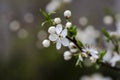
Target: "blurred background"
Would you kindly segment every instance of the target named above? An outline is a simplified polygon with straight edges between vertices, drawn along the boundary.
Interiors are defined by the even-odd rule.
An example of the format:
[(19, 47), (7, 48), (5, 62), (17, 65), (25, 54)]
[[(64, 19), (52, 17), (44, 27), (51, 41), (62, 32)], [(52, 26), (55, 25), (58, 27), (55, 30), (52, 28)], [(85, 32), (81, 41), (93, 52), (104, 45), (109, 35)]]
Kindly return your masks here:
[(72, 11), (72, 19), (74, 24), (78, 26), (79, 29), (81, 26), (79, 23), (79, 18), (83, 16), (85, 16), (89, 19), (89, 23), (95, 26), (96, 29), (99, 30), (103, 27), (107, 27), (106, 28), (111, 30), (115, 30), (114, 24), (109, 26), (105, 26), (102, 21), (103, 17), (105, 16), (104, 11), (105, 8), (108, 8), (117, 13), (119, 13), (120, 11), (120, 0), (0, 0), (0, 80), (80, 80), (80, 78), (84, 75), (90, 75), (94, 73), (100, 73), (104, 76), (109, 76), (115, 80), (120, 80), (120, 72), (109, 69), (105, 67), (103, 67), (98, 70), (93, 67), (85, 68), (74, 67), (75, 60), (66, 61), (63, 59), (63, 55), (60, 53), (63, 53), (65, 49), (63, 49), (59, 51), (57, 51), (53, 45), (51, 47), (47, 48), (43, 48), (42, 44), (41, 44), (43, 40), (47, 38), (48, 35), (46, 29), (42, 28), (41, 25), (42, 21), (44, 21), (44, 17), (42, 16), (40, 12), (40, 8), (48, 12), (55, 11), (58, 13), (52, 16), (56, 17), (61, 16), (62, 18), (64, 10), (68, 9)]

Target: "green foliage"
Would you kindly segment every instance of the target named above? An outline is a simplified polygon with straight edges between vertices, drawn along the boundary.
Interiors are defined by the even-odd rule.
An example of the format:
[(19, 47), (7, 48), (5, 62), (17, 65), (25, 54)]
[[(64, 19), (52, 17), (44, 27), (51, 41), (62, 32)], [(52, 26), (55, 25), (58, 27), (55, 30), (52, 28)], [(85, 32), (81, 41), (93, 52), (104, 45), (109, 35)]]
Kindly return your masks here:
[(82, 63), (79, 59), (78, 57), (76, 64), (74, 65), (77, 66), (78, 66), (82, 68), (83, 67)]
[(70, 26), (72, 27), (68, 28), (68, 36), (71, 37), (75, 37), (77, 33), (77, 30), (76, 26)]
[(45, 23), (49, 23), (49, 25), (53, 25), (53, 21), (50, 16), (52, 13), (49, 14), (44, 11), (41, 9), (40, 10), (40, 11), (45, 18), (45, 20), (42, 24), (43, 27)]
[(84, 47), (83, 43), (79, 40), (77, 40), (77, 44), (82, 48)]
[(100, 51), (100, 59), (99, 57), (98, 62), (101, 62), (102, 61), (104, 56), (106, 53), (106, 51), (102, 51), (101, 53)]
[(109, 15), (114, 17), (115, 13), (109, 8), (104, 8), (104, 11), (105, 15)]
[(109, 33), (104, 29), (102, 29), (102, 33), (103, 33), (106, 38), (107, 36), (107, 41), (108, 43), (111, 39), (111, 37)]

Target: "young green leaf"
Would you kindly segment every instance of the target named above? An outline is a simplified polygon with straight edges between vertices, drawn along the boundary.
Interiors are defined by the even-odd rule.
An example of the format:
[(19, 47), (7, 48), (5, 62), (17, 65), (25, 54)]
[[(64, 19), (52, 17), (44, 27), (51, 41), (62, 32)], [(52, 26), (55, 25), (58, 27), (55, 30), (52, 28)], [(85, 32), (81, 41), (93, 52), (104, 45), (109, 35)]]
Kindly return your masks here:
[(102, 32), (107, 39), (107, 41), (108, 43), (111, 39), (111, 37), (109, 33), (104, 29), (102, 29)]
[(45, 18), (45, 20), (50, 24), (48, 25), (53, 25), (53, 22), (49, 14), (47, 13), (41, 9), (40, 10), (40, 11)]
[(71, 37), (75, 37), (77, 33), (77, 29), (76, 26), (71, 26), (73, 27), (68, 28), (68, 36)]
[(100, 51), (100, 59), (99, 57), (98, 62), (101, 62), (103, 58), (106, 53), (106, 51), (102, 51), (101, 53)]
[(77, 44), (81, 47), (83, 48), (84, 47), (83, 43), (79, 40), (77, 40)]

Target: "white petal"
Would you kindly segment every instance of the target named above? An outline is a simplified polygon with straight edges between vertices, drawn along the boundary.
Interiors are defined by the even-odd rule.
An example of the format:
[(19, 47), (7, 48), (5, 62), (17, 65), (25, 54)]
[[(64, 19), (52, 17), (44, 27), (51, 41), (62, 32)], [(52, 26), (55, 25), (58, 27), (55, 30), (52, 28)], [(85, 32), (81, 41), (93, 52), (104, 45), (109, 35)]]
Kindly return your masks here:
[(96, 58), (97, 60), (99, 57), (99, 56), (93, 53), (91, 53), (92, 57)]
[(51, 34), (53, 33), (54, 35), (55, 31), (55, 27), (53, 26), (51, 26), (50, 28), (49, 26), (48, 33), (52, 33)]
[(62, 29), (62, 25), (60, 24), (59, 23), (56, 27), (56, 33), (59, 34), (61, 33)]
[(62, 38), (61, 43), (62, 41), (63, 46), (69, 46), (69, 40), (66, 38)]
[(59, 50), (61, 47), (61, 42), (58, 40), (56, 44), (56, 48)]
[(83, 61), (83, 59), (81, 55), (79, 55), (79, 60), (82, 61)]
[(99, 54), (98, 53), (98, 51), (94, 49), (90, 49), (91, 53)]
[(55, 34), (50, 34), (49, 36), (49, 40), (54, 41), (56, 41), (58, 38), (59, 37)]
[(63, 37), (66, 37), (67, 35), (67, 29), (64, 29), (61, 33), (62, 38)]

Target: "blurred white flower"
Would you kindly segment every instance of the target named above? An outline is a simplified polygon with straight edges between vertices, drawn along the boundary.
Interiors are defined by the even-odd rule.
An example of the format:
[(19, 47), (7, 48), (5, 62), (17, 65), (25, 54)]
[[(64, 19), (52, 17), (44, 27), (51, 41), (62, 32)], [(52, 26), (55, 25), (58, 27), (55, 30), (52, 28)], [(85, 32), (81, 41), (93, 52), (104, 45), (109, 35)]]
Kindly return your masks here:
[(111, 25), (113, 22), (113, 20), (112, 16), (107, 15), (107, 17), (106, 15), (103, 19), (104, 24), (109, 25)]
[(65, 61), (66, 60), (70, 60), (72, 57), (72, 53), (69, 51), (65, 51), (63, 56), (64, 56)]
[(61, 23), (61, 19), (59, 18), (55, 18), (54, 21), (56, 24), (60, 24)]
[(55, 41), (56, 43), (56, 48), (59, 49), (61, 48), (61, 44), (64, 46), (69, 46), (69, 40), (66, 38), (67, 34), (67, 29), (63, 29), (62, 25), (60, 24), (58, 24), (55, 29), (55, 33), (51, 33), (49, 36), (49, 38), (51, 41)]
[(51, 2), (47, 4), (46, 9), (47, 12), (54, 12), (55, 11), (61, 6), (62, 2), (61, 0), (51, 0)]
[(24, 29), (20, 29), (18, 32), (18, 37), (22, 39), (26, 38), (27, 36), (28, 38), (29, 33)]
[(63, 0), (63, 3), (71, 3), (73, 1), (71, 0)]
[(37, 35), (37, 39), (38, 37), (39, 41), (44, 41), (42, 40), (46, 39), (48, 34), (47, 35), (46, 31), (42, 30), (40, 30)]
[(26, 13), (24, 16), (24, 18), (25, 22), (30, 23), (32, 23), (34, 20), (34, 15), (31, 13)]
[(109, 62), (111, 65), (112, 66), (114, 67), (116, 64), (116, 62), (120, 61), (120, 55), (116, 53), (113, 53), (113, 57), (111, 58)]
[(72, 14), (70, 10), (66, 10), (65, 12), (64, 10), (64, 17), (66, 18), (70, 18)]
[(95, 45), (96, 44), (96, 40), (100, 35), (100, 33), (97, 29), (96, 31), (92, 25), (87, 25), (89, 26), (85, 28), (87, 29), (83, 30), (78, 29), (76, 37), (76, 39), (81, 40), (84, 44)]
[(42, 43), (44, 47), (49, 47), (50, 45), (50, 41), (46, 39), (42, 42)]
[(84, 17), (80, 17), (79, 20), (79, 24), (83, 26), (86, 26), (88, 23), (88, 19), (87, 18), (83, 16)]
[(107, 53), (106, 53), (103, 58), (103, 62), (109, 62), (111, 60), (112, 56), (112, 50), (110, 48), (108, 51), (107, 49)]
[(90, 76), (85, 76), (81, 77), (81, 79), (79, 80), (111, 80), (113, 79), (109, 77), (105, 77), (98, 73), (96, 73)]
[(16, 20), (15, 20), (11, 22), (10, 21), (9, 27), (11, 31), (16, 31), (20, 29), (20, 22)]

